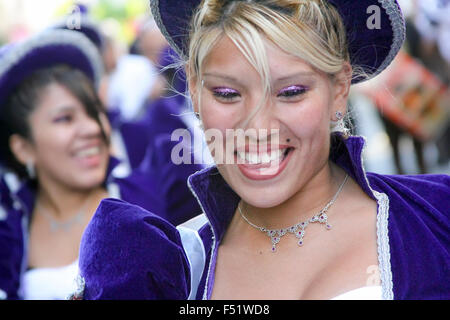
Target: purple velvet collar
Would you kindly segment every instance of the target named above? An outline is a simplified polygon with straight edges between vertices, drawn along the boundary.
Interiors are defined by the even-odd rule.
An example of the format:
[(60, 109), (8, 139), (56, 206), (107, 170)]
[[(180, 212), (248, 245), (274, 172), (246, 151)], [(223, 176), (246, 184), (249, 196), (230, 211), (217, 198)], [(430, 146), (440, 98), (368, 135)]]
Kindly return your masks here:
[[(216, 166), (212, 166), (196, 173), (190, 176), (188, 180), (189, 186), (201, 205), (203, 210), (211, 225), (215, 235), (220, 242), (234, 214), (240, 199), (240, 198), (225, 181), (219, 172)], [(345, 139), (342, 135), (336, 134), (337, 139), (329, 158), (338, 165), (350, 175), (372, 199), (376, 200), (366, 178), (362, 162), (362, 153), (365, 143), (364, 138), (359, 136), (351, 136)]]

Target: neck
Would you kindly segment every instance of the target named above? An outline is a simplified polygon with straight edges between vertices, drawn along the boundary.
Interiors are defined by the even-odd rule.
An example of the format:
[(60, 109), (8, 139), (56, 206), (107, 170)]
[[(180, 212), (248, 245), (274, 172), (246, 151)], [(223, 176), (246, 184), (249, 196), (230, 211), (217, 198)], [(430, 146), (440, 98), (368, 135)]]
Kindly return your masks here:
[(345, 173), (332, 162), (327, 162), (327, 164), (316, 174), (308, 180), (308, 183), (290, 198), (284, 202), (274, 207), (268, 208), (257, 208), (245, 203), (240, 204), (246, 217), (256, 225), (270, 229), (276, 229), (285, 228), (300, 222), (309, 220), (313, 216), (319, 212), (335, 195), (339, 188), (340, 184), (344, 181)]
[(60, 219), (64, 219), (72, 216), (83, 208), (87, 210), (92, 210), (97, 206), (100, 199), (104, 197), (106, 193), (102, 186), (98, 186), (87, 189), (72, 189), (48, 184), (44, 185), (40, 184), (36, 201), (42, 206), (47, 209), (49, 213)]

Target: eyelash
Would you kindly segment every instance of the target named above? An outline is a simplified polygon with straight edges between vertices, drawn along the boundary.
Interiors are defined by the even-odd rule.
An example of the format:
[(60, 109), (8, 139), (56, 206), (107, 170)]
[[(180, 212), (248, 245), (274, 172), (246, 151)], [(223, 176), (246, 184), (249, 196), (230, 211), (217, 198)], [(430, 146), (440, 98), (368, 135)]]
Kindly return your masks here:
[(308, 88), (304, 86), (296, 85), (295, 86), (291, 86), (281, 90), (278, 94), (277, 97), (280, 97), (287, 98), (287, 99), (296, 97), (302, 95), (308, 91)]
[(214, 88), (212, 91), (214, 96), (218, 98), (223, 100), (230, 101), (235, 98), (240, 96), (240, 94), (236, 91), (232, 89), (226, 88)]
[[(291, 99), (304, 94), (310, 89), (306, 87), (299, 85), (295, 85), (282, 89), (276, 96), (287, 99)], [(215, 88), (212, 90), (213, 96), (214, 96), (225, 101), (230, 102), (235, 98), (240, 96), (239, 92), (232, 89), (226, 88)]]
[(66, 116), (61, 116), (55, 119), (54, 120), (55, 123), (70, 122), (72, 120), (72, 116), (70, 115), (64, 115)]

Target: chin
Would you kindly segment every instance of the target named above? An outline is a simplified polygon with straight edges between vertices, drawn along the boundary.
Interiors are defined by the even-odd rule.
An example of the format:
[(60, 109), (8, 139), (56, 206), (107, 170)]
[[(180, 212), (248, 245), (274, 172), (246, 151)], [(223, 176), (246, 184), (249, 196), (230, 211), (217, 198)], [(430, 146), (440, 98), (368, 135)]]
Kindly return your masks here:
[(100, 186), (104, 183), (105, 179), (105, 170), (100, 171), (100, 170), (97, 172), (81, 173), (73, 178), (73, 182), (74, 186), (78, 189), (84, 189), (86, 190), (96, 188)]
[(280, 191), (280, 188), (273, 188), (267, 187), (262, 190), (258, 190), (252, 191), (247, 189), (245, 190), (237, 190), (238, 195), (239, 194), (243, 201), (252, 206), (259, 208), (270, 208), (275, 207), (283, 203), (289, 199), (293, 195), (286, 192)]

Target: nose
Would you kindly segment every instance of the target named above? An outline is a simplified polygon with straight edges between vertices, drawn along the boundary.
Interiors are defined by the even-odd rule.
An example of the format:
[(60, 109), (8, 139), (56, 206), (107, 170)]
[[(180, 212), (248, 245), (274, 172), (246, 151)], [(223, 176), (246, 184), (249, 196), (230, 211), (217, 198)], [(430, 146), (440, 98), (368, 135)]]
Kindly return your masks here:
[(100, 137), (101, 135), (101, 131), (99, 123), (93, 118), (88, 115), (89, 114), (84, 114), (82, 118), (80, 119), (79, 128), (79, 132), (81, 136), (86, 137)]
[(257, 101), (255, 106), (251, 108), (244, 124), (244, 126), (246, 129), (247, 135), (251, 142), (255, 142), (268, 140), (272, 139), (279, 134), (280, 126), (280, 122), (276, 114), (275, 106), (271, 98), (266, 98), (263, 100)]

